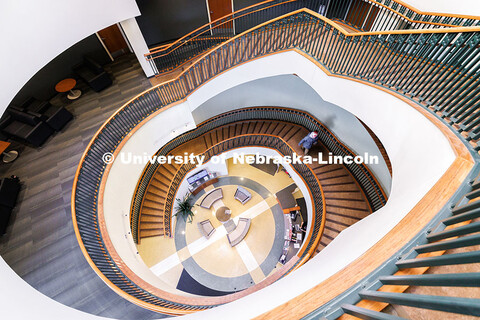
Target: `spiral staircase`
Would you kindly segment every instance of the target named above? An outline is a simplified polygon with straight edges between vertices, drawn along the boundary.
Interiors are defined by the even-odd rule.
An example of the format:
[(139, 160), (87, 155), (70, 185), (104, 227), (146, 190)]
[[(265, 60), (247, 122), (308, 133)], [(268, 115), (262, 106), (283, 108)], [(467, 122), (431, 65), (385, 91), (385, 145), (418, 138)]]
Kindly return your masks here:
[[(480, 299), (471, 297), (480, 284), (480, 240), (479, 233), (480, 203), (479, 156), (480, 120), (478, 111), (480, 66), (480, 19), (475, 17), (423, 13), (398, 1), (387, 0), (321, 1), (267, 1), (213, 22), (170, 45), (154, 49), (147, 58), (161, 77), (172, 78), (134, 98), (115, 113), (98, 131), (85, 152), (77, 172), (72, 195), (72, 213), (76, 234), (85, 257), (96, 272), (115, 292), (140, 306), (166, 314), (181, 315), (212, 308), (254, 292), (250, 289), (230, 300), (181, 299), (152, 288), (129, 272), (109, 241), (101, 206), (109, 166), (102, 161), (102, 155), (108, 152), (116, 154), (135, 131), (154, 117), (183, 101), (218, 75), (260, 58), (292, 51), (304, 57), (329, 76), (350, 80), (390, 93), (424, 114), (432, 122), (440, 126), (455, 150), (456, 159), (451, 169), (425, 198), (428, 204), (416, 207), (383, 239), (348, 267), (299, 296), (297, 302), (290, 301), (263, 313), (258, 319), (290, 318), (331, 319), (355, 317), (365, 319), (397, 319), (414, 316), (409, 307), (425, 309), (427, 318), (470, 316), (480, 316)], [(357, 212), (350, 220), (357, 220), (382, 207), (388, 200), (372, 173), (361, 167), (297, 167), (311, 189), (317, 218), (308, 245), (285, 273), (302, 271), (301, 265), (326, 246), (329, 238), (334, 238), (341, 228), (324, 218), (342, 206)], [(224, 114), (198, 125), (196, 129), (172, 140), (159, 154), (167, 154), (192, 139), (204, 140), (205, 151), (227, 148), (229, 140), (241, 145), (276, 144), (283, 154), (294, 151), (290, 141), (312, 129), (321, 129), (323, 145), (337, 154), (352, 152), (311, 116), (300, 112), (287, 112), (284, 119), (274, 117), (281, 110), (254, 108), (235, 115), (252, 115), (247, 119), (230, 120), (232, 113)], [(189, 169), (172, 166), (147, 166), (137, 186), (130, 219), (135, 241), (151, 236), (171, 236), (172, 191)], [(351, 185), (349, 198), (338, 198), (335, 187), (326, 181)], [(322, 199), (317, 183), (329, 192)], [(265, 283), (257, 291), (281, 278), (276, 277)], [(250, 141), (237, 131), (253, 136)], [(230, 25), (244, 26), (233, 31)]]

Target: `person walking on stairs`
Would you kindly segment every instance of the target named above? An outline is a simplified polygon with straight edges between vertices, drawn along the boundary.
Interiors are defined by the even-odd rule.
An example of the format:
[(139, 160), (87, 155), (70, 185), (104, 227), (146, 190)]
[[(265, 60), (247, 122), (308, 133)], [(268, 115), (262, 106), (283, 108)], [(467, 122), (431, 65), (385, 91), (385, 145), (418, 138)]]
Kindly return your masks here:
[(318, 135), (318, 131), (314, 131), (312, 132), (311, 132), (306, 136), (299, 142), (299, 146), (301, 146), (304, 151), (304, 155), (308, 155), (309, 152), (313, 145), (317, 144), (319, 138)]

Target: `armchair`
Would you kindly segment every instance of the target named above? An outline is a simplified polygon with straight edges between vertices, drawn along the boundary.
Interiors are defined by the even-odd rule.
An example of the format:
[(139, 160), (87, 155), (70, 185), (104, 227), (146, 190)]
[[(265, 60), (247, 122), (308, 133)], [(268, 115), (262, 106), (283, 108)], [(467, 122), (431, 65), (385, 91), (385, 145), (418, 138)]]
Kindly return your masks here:
[(99, 92), (112, 84), (112, 81), (110, 77), (105, 71), (102, 66), (90, 57), (84, 56), (84, 61), (80, 64), (73, 67), (74, 72), (88, 84), (94, 91)]
[(48, 124), (51, 128), (58, 132), (73, 118), (73, 115), (67, 110), (63, 107), (52, 106), (49, 102), (40, 101), (32, 97), (24, 102), (21, 106), (22, 110), (35, 116), (40, 119), (44, 122)]
[(29, 144), (35, 147), (39, 147), (53, 134), (53, 130), (36, 116), (10, 107), (7, 111), (5, 115), (0, 121), (0, 131), (9, 138)]
[(16, 202), (20, 189), (20, 184), (18, 179), (4, 178), (0, 183), (0, 236), (5, 234), (12, 211), (15, 206)]

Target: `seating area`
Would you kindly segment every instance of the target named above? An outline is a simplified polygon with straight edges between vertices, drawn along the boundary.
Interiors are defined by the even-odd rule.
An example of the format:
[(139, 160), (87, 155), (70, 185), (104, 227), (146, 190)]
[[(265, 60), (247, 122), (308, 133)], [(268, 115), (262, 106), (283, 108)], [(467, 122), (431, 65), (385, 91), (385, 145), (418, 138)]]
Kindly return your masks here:
[(227, 234), (227, 237), (231, 246), (233, 247), (240, 243), (245, 237), (246, 236), (248, 232), (250, 227), (251, 219), (245, 218), (239, 218), (239, 221), (235, 229), (231, 232)]
[[(227, 237), (230, 244), (233, 247), (240, 243), (248, 233), (252, 219), (240, 217), (237, 226), (230, 216), (231, 212), (227, 207), (218, 207), (216, 214), (217, 220), (221, 221), (227, 232)], [(223, 193), (222, 188), (217, 188), (212, 190), (201, 200), (200, 204), (201, 208), (210, 209), (215, 202), (223, 199)], [(200, 232), (206, 239), (209, 239), (216, 229), (213, 226), (209, 219), (196, 223)], [(237, 185), (234, 198), (244, 204), (249, 201), (252, 197), (251, 193), (244, 188)], [(218, 213), (223, 209), (228, 213), (226, 219), (222, 219)]]
[(234, 196), (234, 198), (237, 200), (243, 204), (244, 204), (250, 200), (252, 196), (251, 195), (245, 188), (238, 186)]
[(40, 147), (53, 133), (53, 129), (36, 116), (11, 107), (9, 107), (0, 121), (0, 130), (7, 138), (35, 147)]
[(99, 92), (108, 87), (112, 84), (112, 80), (108, 74), (100, 64), (90, 57), (84, 55), (83, 62), (73, 67), (74, 72), (91, 87), (94, 91)]
[(223, 193), (221, 188), (218, 188), (211, 191), (205, 196), (200, 204), (201, 207), (208, 209), (210, 209), (213, 204), (214, 203), (219, 200), (223, 198)]
[(45, 101), (40, 101), (32, 97), (30, 97), (21, 105), (21, 109), (25, 112), (29, 113), (39, 118), (57, 132), (61, 130), (69, 121), (73, 119), (73, 115), (67, 110), (63, 107), (52, 106), (49, 102)]
[(48, 101), (41, 101), (31, 97), (19, 105), (10, 105), (0, 121), (0, 130), (3, 135), (10, 139), (35, 147), (39, 147), (56, 131), (60, 131), (67, 123), (73, 119), (73, 115), (63, 107), (52, 106)]
[(0, 181), (0, 237), (4, 235), (6, 231), (11, 215), (12, 211), (16, 204), (17, 199), (20, 189), (20, 184), (18, 180), (19, 179), (5, 178)]
[(207, 239), (209, 239), (213, 234), (216, 230), (211, 223), (210, 220), (207, 219), (197, 223), (197, 225), (202, 235)]

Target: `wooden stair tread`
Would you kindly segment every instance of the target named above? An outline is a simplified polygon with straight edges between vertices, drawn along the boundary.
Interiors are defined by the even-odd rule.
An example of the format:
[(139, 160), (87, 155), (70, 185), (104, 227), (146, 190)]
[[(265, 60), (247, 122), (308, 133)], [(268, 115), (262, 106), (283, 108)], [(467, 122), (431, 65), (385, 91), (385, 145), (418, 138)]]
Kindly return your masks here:
[(142, 222), (140, 230), (145, 230), (156, 229), (163, 230), (164, 228), (163, 222), (149, 222), (143, 221), (145, 222)]
[(143, 215), (142, 215), (141, 217), (141, 221), (142, 223), (147, 222), (159, 222), (163, 223), (164, 219), (164, 217), (162, 216)]
[(141, 239), (144, 238), (159, 236), (163, 236), (164, 235), (164, 231), (162, 230), (140, 230), (139, 234)]
[[(327, 209), (325, 229), (316, 251), (320, 252), (340, 232), (369, 214), (369, 207), (363, 194), (350, 173), (343, 165), (337, 164), (329, 165), (314, 163), (310, 166), (318, 178), (325, 193), (325, 200)], [(299, 154), (304, 153), (297, 143), (308, 134), (308, 130), (300, 126), (279, 121), (267, 120), (254, 120), (252, 121), (241, 121), (224, 125), (209, 131), (200, 136), (185, 143), (171, 152), (171, 154), (182, 154), (194, 150), (196, 154), (202, 153), (209, 148), (222, 141), (244, 134), (266, 134), (279, 136), (283, 139)], [(163, 165), (159, 167), (148, 187), (142, 209), (142, 217), (139, 225), (141, 238), (163, 235), (163, 231), (148, 229), (163, 226), (163, 205), (172, 179), (181, 165)], [(328, 152), (324, 145), (319, 144), (315, 146), (314, 152), (321, 151), (326, 156)]]
[(165, 200), (165, 197), (161, 195), (150, 192), (147, 192), (145, 196), (145, 200), (147, 200), (158, 203), (159, 204), (164, 204)]
[(161, 203), (156, 202), (148, 200), (145, 199), (143, 202), (143, 207), (146, 208), (159, 209), (160, 211), (163, 207), (163, 204)]
[(145, 214), (159, 216), (163, 216), (163, 208), (161, 209), (157, 209), (146, 207), (142, 207), (141, 210), (142, 215)]

